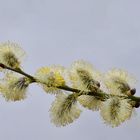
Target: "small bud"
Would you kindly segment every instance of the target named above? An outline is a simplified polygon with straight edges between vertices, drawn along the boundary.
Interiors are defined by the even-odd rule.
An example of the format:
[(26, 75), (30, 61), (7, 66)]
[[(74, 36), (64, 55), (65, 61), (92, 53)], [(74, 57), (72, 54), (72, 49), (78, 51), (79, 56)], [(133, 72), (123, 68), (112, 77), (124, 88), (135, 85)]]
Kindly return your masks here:
[(135, 104), (135, 108), (139, 108), (140, 106), (140, 102), (136, 102)]
[(97, 85), (100, 89), (100, 83), (98, 81)]
[(131, 95), (134, 95), (136, 93), (136, 89), (134, 88), (130, 90)]
[(0, 62), (0, 67), (3, 68), (5, 68), (5, 65), (1, 63)]

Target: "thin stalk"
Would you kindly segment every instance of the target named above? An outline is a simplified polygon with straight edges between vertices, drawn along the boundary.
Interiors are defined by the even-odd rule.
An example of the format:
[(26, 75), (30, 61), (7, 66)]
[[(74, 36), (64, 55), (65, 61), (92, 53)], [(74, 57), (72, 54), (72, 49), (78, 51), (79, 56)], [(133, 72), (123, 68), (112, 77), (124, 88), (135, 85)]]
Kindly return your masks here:
[(0, 67), (5, 68), (3, 69), (7, 69), (20, 74), (24, 76), (29, 78), (31, 81), (32, 82), (36, 82), (36, 79), (32, 76), (26, 73), (19, 68), (16, 69), (12, 68), (0, 63)]

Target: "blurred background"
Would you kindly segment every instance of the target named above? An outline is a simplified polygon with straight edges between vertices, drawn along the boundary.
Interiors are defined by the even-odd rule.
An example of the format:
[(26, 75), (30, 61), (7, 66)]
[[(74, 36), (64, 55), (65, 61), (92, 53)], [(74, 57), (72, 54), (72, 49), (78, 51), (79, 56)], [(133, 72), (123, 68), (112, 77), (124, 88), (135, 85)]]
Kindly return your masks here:
[[(43, 66), (47, 66), (53, 64), (59, 64), (68, 67), (74, 60), (83, 59), (89, 61), (98, 69), (104, 72), (112, 68), (122, 68), (133, 74), (137, 80), (140, 81), (140, 67), (139, 63), (140, 57), (140, 1), (138, 0), (69, 0), (0, 0), (0, 42), (11, 41), (19, 43), (23, 49), (27, 52), (27, 58), (23, 65), (25, 71), (33, 75), (37, 69)], [(137, 115), (133, 116), (131, 120), (124, 123), (120, 126), (116, 128), (112, 128), (106, 125), (105, 125), (98, 112), (94, 112), (83, 109), (83, 112), (80, 118), (73, 123), (65, 127), (57, 128), (51, 122), (50, 124), (49, 110), (51, 104), (54, 99), (54, 96), (46, 94), (41, 88), (35, 85), (31, 85), (28, 93), (28, 97), (26, 100), (19, 102), (6, 102), (4, 98), (0, 97), (0, 139), (3, 140), (78, 140), (105, 140), (103, 139), (112, 140), (139, 140), (140, 122), (140, 109), (135, 110)], [(136, 84), (137, 92), (137, 96), (140, 96), (140, 82)]]

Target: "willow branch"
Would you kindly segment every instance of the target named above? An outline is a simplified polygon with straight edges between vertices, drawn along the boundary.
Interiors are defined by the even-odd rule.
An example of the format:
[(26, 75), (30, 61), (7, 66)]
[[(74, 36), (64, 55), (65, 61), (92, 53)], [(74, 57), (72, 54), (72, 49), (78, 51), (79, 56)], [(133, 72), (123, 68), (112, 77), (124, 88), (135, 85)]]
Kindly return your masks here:
[(0, 62), (0, 67), (2, 67), (4, 69), (10, 70), (14, 72), (18, 73), (24, 76), (29, 78), (33, 84), (34, 81), (35, 82), (37, 82), (35, 78), (32, 76), (26, 73), (19, 68), (15, 69), (7, 66), (1, 63)]
[[(101, 90), (100, 90), (96, 92), (97, 91), (91, 91), (93, 92), (82, 91), (78, 89), (72, 88), (66, 85), (64, 86), (59, 86), (56, 88), (71, 92), (77, 93), (78, 95), (79, 96), (84, 94), (85, 95), (95, 96), (96, 97), (100, 99), (101, 100), (105, 100), (109, 98), (110, 96), (110, 94), (108, 94), (104, 92)], [(10, 70), (14, 72), (18, 73), (30, 79), (31, 83), (34, 83), (40, 81), (31, 75), (26, 73), (22, 70), (18, 68), (19, 69), (15, 69), (7, 66), (1, 63), (0, 62), (0, 67), (4, 69)], [(135, 96), (131, 95), (132, 96), (128, 96), (124, 98), (131, 99), (132, 101), (139, 102), (140, 102), (140, 97)], [(111, 95), (113, 96), (118, 96), (120, 95)], [(123, 97), (123, 96), (119, 96), (121, 97)], [(43, 84), (45, 84), (44, 82)]]

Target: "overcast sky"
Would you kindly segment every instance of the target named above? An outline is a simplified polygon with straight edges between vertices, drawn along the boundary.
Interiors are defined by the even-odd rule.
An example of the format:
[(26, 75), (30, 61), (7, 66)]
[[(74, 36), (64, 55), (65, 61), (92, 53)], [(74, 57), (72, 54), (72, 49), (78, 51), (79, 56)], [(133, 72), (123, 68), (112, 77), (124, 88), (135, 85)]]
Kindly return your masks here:
[[(28, 57), (23, 65), (26, 72), (34, 74), (37, 68), (53, 64), (58, 64), (68, 67), (74, 60), (83, 59), (89, 61), (98, 69), (104, 72), (114, 67), (125, 69), (131, 73), (140, 81), (140, 67), (139, 63), (140, 57), (140, 0), (0, 0), (0, 42), (11, 41), (19, 43), (26, 52)], [(98, 112), (94, 112), (83, 109), (84, 110), (80, 118), (72, 124), (68, 126), (60, 128), (55, 127), (50, 121), (49, 115), (48, 111), (52, 101), (54, 100), (54, 96), (48, 95), (39, 87), (33, 84), (28, 91), (28, 98), (21, 102), (7, 102), (2, 98), (0, 98), (0, 139), (3, 140), (94, 140), (105, 140), (103, 139), (112, 140), (140, 140), (140, 109), (136, 110), (137, 114), (129, 121), (116, 128), (112, 128), (104, 124)], [(140, 82), (138, 82), (136, 86), (137, 90), (137, 96), (140, 96)]]

